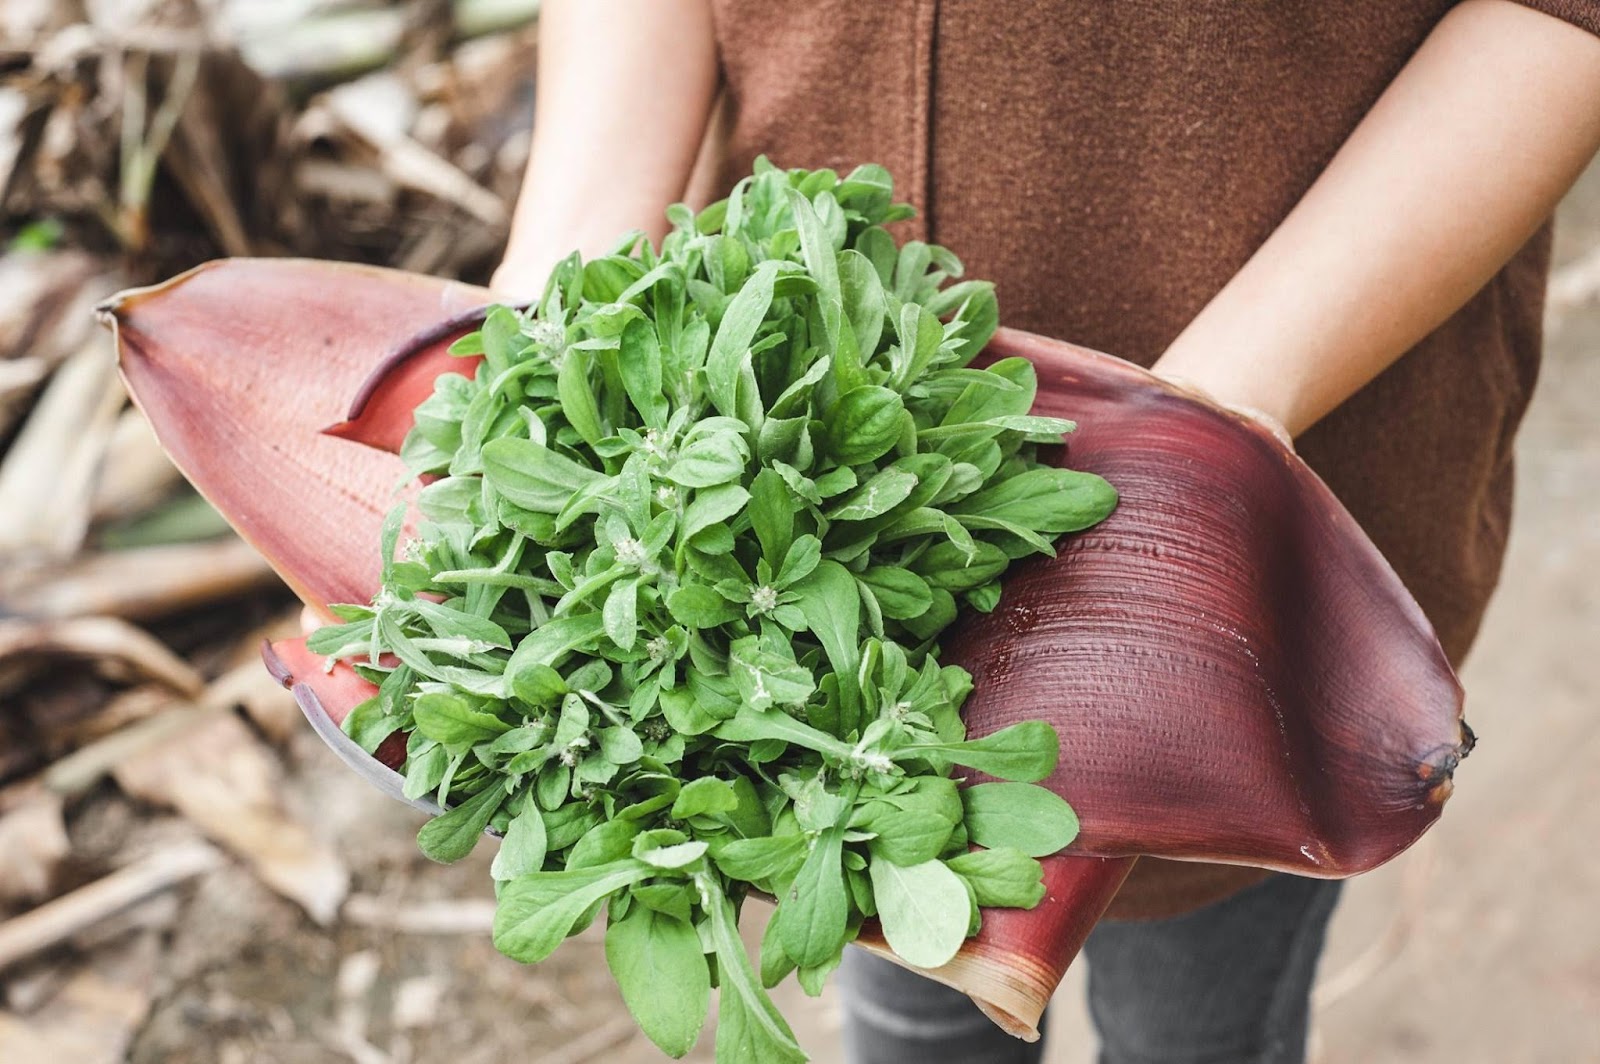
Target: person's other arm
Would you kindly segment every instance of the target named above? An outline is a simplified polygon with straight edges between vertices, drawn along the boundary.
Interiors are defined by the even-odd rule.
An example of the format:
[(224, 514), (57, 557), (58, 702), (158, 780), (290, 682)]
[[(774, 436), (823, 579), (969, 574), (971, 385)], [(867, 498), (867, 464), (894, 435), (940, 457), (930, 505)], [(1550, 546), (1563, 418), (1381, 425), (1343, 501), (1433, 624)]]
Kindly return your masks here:
[(490, 283), (508, 296), (537, 297), (552, 266), (576, 249), (587, 256), (601, 254), (628, 229), (644, 229), (656, 240), (665, 234), (664, 208), (682, 198), (710, 113), (719, 75), (709, 0), (546, 0), (540, 16), (535, 115), (531, 155), (511, 227), (505, 257)]
[(1192, 385), (1224, 404), (1263, 413), (1297, 435), (1352, 395), (1466, 303), (1531, 238), (1600, 147), (1600, 39), (1571, 24), (1505, 0), (1466, 0), (1445, 17), (1287, 218), (1242, 269), (1170, 346), (1155, 366), (1157, 373)]

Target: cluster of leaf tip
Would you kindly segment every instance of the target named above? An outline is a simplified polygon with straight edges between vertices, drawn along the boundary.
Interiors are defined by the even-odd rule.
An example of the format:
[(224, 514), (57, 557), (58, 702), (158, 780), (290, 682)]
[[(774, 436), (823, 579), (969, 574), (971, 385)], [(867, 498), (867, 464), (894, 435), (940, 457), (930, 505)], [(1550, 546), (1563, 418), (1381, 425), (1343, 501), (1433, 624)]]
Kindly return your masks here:
[[(345, 724), (366, 749), (407, 731), (406, 792), (449, 806), (418, 838), (430, 857), (459, 859), (486, 829), (498, 832), (496, 945), (510, 956), (533, 963), (606, 911), (606, 954), (626, 1001), (648, 1035), (670, 1055), (690, 1049), (720, 985), (717, 1060), (778, 1062), (805, 1059), (765, 991), (791, 972), (814, 994), (869, 917), (904, 961), (929, 968), (948, 962), (980, 924), (979, 906), (1034, 906), (1043, 895), (1038, 857), (1062, 849), (1078, 830), (1070, 807), (1038, 785), (1057, 761), (1057, 734), (1037, 720), (968, 741), (958, 712), (972, 684), (966, 671), (938, 663), (936, 639), (962, 609), (993, 610), (1007, 565), (1105, 517), (1116, 498), (1101, 478), (1040, 463), (1037, 445), (1059, 442), (1072, 423), (1029, 415), (1036, 381), (1025, 359), (969, 368), (997, 325), (992, 286), (966, 280), (950, 252), (915, 241), (898, 247), (883, 224), (908, 216), (883, 169), (782, 171), (763, 162), (725, 200), (697, 215), (677, 206), (659, 251), (636, 233), (602, 259), (564, 261), (533, 308), (497, 308), (451, 351), (481, 358), (471, 375), (442, 375), (402, 450), (410, 471), (425, 477), (415, 535), (398, 554), (402, 514), (392, 514), (383, 539), (383, 590), (370, 606), (339, 607), (345, 623), (315, 633), (313, 650), (354, 661), (380, 688)], [(739, 943), (737, 911), (752, 890), (779, 900), (755, 969)], [(1007, 781), (958, 788), (958, 767)]]

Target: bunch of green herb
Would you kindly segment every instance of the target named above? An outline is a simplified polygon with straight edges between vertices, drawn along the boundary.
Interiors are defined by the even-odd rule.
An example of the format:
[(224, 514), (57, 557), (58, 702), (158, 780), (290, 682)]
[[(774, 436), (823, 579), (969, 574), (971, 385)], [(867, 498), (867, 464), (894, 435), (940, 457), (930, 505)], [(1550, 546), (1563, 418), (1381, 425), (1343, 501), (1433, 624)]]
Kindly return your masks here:
[[(722, 989), (717, 1060), (779, 1062), (805, 1059), (765, 991), (791, 971), (815, 994), (867, 917), (877, 917), (890, 946), (909, 964), (940, 966), (980, 927), (979, 906), (1034, 906), (1044, 893), (1037, 857), (1062, 849), (1078, 829), (1070, 807), (1039, 785), (1057, 762), (1057, 734), (1037, 720), (968, 741), (958, 712), (972, 685), (965, 670), (938, 664), (936, 639), (962, 609), (993, 610), (1007, 565), (1105, 517), (1116, 496), (1101, 478), (1041, 464), (1036, 446), (1059, 442), (1072, 423), (1033, 415), (1034, 370), (1021, 358), (968, 368), (997, 325), (992, 286), (966, 280), (950, 252), (915, 241), (898, 247), (883, 224), (907, 216), (884, 169), (781, 171), (762, 162), (726, 199), (696, 216), (678, 206), (659, 252), (635, 234), (602, 259), (564, 261), (528, 312), (498, 308), (452, 352), (483, 357), (473, 376), (442, 375), (402, 450), (411, 473), (436, 477), (419, 493), (417, 534), (397, 557), (401, 511), (385, 526), (383, 592), (313, 636), (312, 649), (356, 662), (381, 688), (345, 725), (369, 751), (394, 731), (408, 731), (405, 789), (450, 807), (418, 836), (427, 855), (446, 862), (466, 855), (486, 828), (505, 834), (492, 868), (499, 895), (494, 942), (508, 956), (534, 963), (606, 911), (606, 955), (629, 1008), (663, 1051), (682, 1056), (697, 1038), (714, 984)], [(752, 890), (779, 900), (755, 970), (739, 943), (737, 911)], [(958, 788), (957, 768), (1008, 780)]]

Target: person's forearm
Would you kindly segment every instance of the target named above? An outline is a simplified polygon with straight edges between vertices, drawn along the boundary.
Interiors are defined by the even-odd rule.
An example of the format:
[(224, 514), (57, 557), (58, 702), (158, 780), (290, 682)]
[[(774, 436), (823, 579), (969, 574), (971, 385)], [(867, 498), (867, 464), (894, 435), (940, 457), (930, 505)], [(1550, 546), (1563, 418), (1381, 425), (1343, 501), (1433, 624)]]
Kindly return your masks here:
[(683, 196), (716, 91), (717, 63), (709, 0), (546, 0), (540, 18), (536, 110), (530, 160), (511, 227), (505, 257), (491, 284), (509, 296), (537, 297), (552, 266), (576, 249), (586, 256), (602, 253), (627, 230), (644, 229), (657, 239), (665, 232), (663, 209)]
[(1562, 21), (1502, 0), (1468, 0), (1446, 16), (1290, 215), (1156, 363), (1156, 372), (1191, 383), (1223, 403), (1265, 412), (1296, 435), (1348, 398), (1464, 305), (1536, 231), (1600, 146), (1600, 39)]

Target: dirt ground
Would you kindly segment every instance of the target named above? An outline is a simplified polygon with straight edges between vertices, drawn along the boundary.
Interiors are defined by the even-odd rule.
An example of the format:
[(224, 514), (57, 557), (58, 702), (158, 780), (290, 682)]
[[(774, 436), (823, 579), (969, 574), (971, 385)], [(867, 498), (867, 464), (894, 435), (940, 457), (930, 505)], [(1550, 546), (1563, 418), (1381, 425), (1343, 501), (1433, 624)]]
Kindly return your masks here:
[[(1317, 995), (1313, 1056), (1320, 1063), (1481, 1064), (1600, 1061), (1600, 850), (1600, 808), (1590, 794), (1600, 756), (1597, 688), (1588, 670), (1600, 641), (1600, 422), (1592, 410), (1600, 382), (1600, 174), (1597, 166), (1563, 209), (1558, 251), (1558, 297), (1550, 311), (1545, 375), (1521, 439), (1518, 515), (1502, 586), (1465, 676), (1471, 721), (1482, 742), (1458, 775), (1458, 791), (1439, 827), (1406, 856), (1351, 885), (1334, 923)], [(337, 922), (324, 929), (237, 868), (205, 878), (156, 964), (146, 955), (153, 936), (129, 936), (127, 965), (153, 973), (158, 1001), (130, 1050), (133, 1064), (498, 1064), (502, 1062), (646, 1064), (663, 1058), (634, 1032), (608, 979), (596, 936), (588, 935), (533, 972), (497, 955), (488, 942), (489, 846), (462, 865), (441, 869), (418, 858), (411, 836), (420, 821), (408, 810), (369, 792), (306, 732), (295, 744), (291, 797), (348, 860), (355, 890)], [(1050, 1064), (1083, 1064), (1093, 1058), (1094, 1038), (1082, 1006), (1083, 971), (1074, 969), (1056, 1000)], [(790, 985), (779, 999), (817, 1061), (838, 1060), (835, 1001), (807, 1001)], [(160, 827), (111, 819), (77, 823), (74, 845), (93, 850), (94, 837)], [(692, 1059), (710, 1061), (709, 1038)]]

